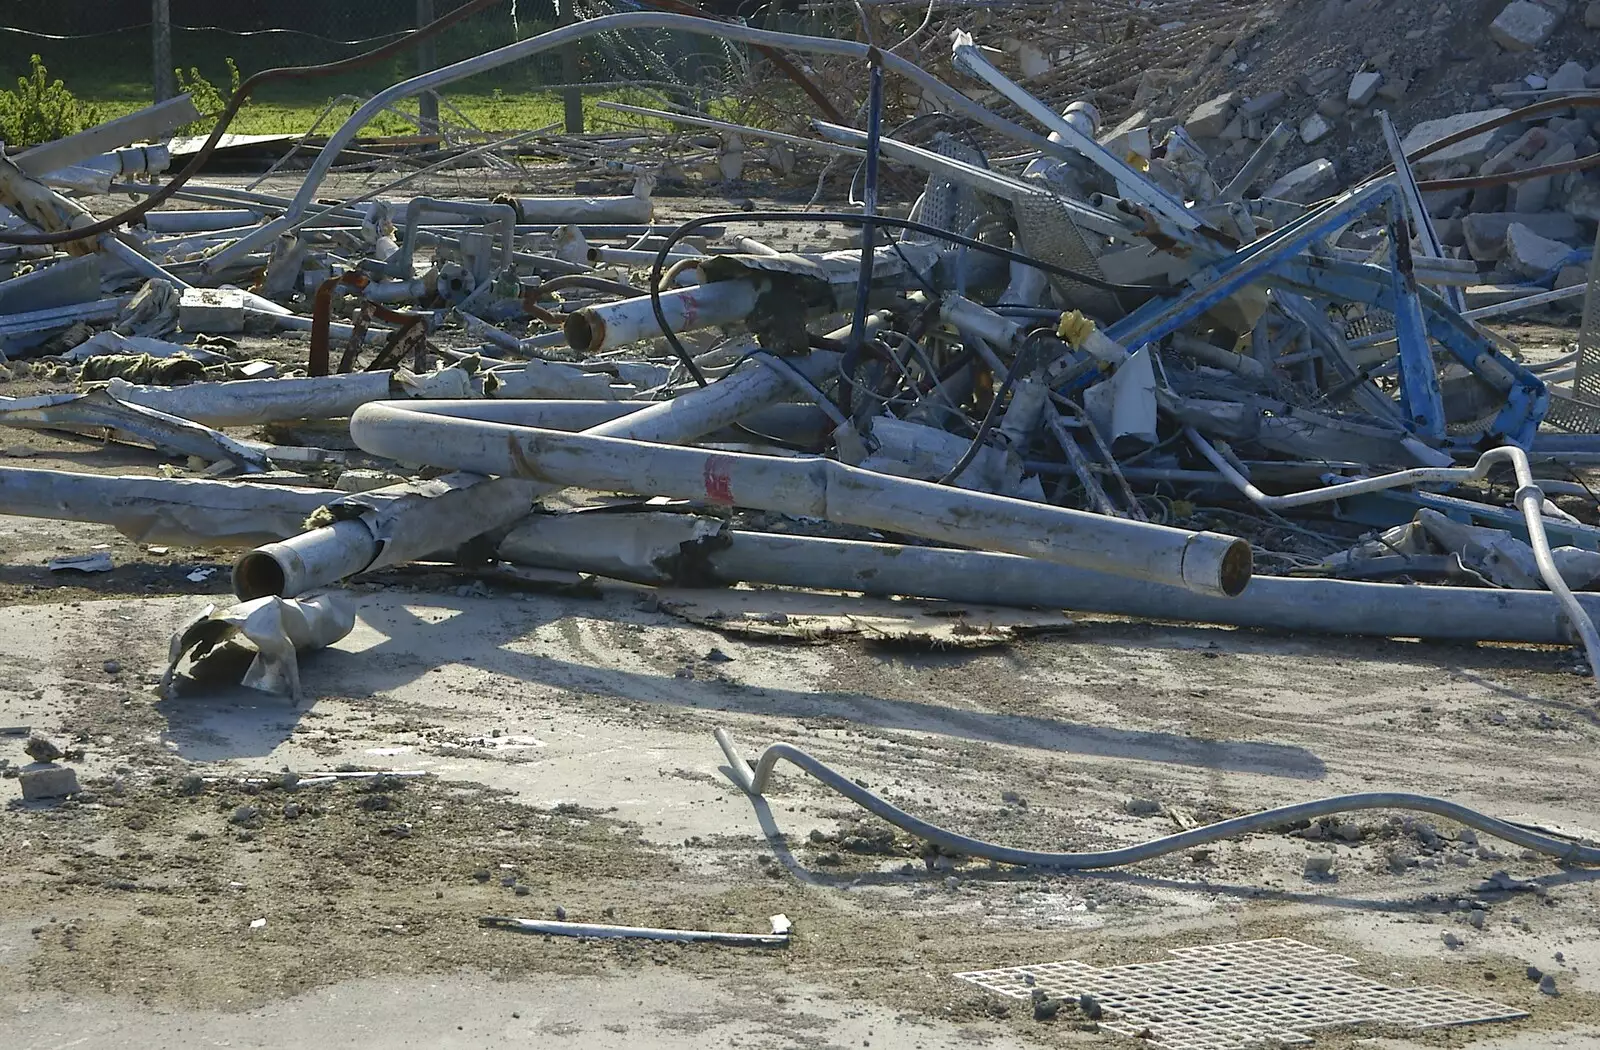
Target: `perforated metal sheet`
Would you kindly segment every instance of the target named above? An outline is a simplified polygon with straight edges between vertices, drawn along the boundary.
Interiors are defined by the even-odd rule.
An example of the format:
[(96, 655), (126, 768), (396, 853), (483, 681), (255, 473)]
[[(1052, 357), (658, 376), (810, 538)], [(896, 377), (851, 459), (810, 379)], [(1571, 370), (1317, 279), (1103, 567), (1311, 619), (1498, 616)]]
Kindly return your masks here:
[(1600, 229), (1596, 231), (1595, 250), (1590, 259), (1580, 332), (1577, 347), (1579, 353), (1571, 394), (1552, 388), (1552, 399), (1545, 421), (1550, 426), (1570, 432), (1588, 434), (1600, 433), (1600, 330), (1600, 304), (1597, 289), (1600, 285)]
[(1440, 987), (1393, 988), (1351, 972), (1357, 961), (1286, 937), (1173, 949), (1172, 959), (1102, 969), (1077, 960), (962, 973), (954, 976), (1008, 997), (1030, 1000), (1036, 987), (1048, 996), (1073, 1000), (1085, 994), (1095, 997), (1105, 1012), (1101, 1029), (1141, 1039), (1144, 1046), (1175, 1050), (1225, 1050), (1265, 1044), (1293, 1045), (1311, 1042), (1308, 1031), (1335, 1025), (1383, 1023), (1419, 1029), (1522, 1018), (1528, 1014), (1485, 999)]
[[(930, 175), (923, 194), (919, 219), (922, 223), (964, 235), (982, 208), (976, 191), (938, 175)], [(932, 137), (933, 150), (942, 156), (980, 167), (987, 167), (983, 154), (946, 133), (941, 132)], [(932, 236), (917, 232), (907, 234), (905, 240), (915, 243), (935, 240)]]

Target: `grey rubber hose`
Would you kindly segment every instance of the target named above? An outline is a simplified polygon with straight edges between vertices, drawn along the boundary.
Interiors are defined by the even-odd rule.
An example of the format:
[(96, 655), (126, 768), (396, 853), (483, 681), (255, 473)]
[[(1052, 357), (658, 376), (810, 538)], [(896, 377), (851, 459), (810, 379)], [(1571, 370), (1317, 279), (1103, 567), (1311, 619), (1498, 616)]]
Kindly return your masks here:
[(825, 785), (888, 822), (951, 852), (1010, 864), (1072, 870), (1111, 868), (1137, 863), (1248, 832), (1342, 812), (1376, 809), (1401, 809), (1427, 812), (1454, 820), (1504, 840), (1557, 858), (1565, 864), (1600, 865), (1600, 849), (1510, 823), (1443, 799), (1406, 792), (1368, 792), (1336, 796), (1257, 812), (1122, 848), (1088, 852), (1049, 852), (1008, 847), (978, 840), (944, 829), (914, 816), (834, 770), (798, 747), (783, 743), (770, 744), (751, 769), (726, 731), (717, 727), (714, 734), (728, 760), (733, 781), (749, 795), (760, 797), (779, 758), (801, 768)]

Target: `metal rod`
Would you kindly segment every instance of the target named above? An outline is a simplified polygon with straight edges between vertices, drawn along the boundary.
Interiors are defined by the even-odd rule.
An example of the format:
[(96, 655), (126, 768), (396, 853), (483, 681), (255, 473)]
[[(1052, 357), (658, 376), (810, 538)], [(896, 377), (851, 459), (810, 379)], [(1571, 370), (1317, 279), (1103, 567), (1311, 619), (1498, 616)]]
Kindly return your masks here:
[[(863, 197), (863, 214), (869, 218), (877, 213), (879, 157), (883, 100), (883, 76), (881, 53), (874, 47), (868, 51), (869, 77), (868, 126)], [(854, 350), (862, 344), (874, 259), (876, 224), (868, 222), (861, 226), (861, 252), (857, 280), (855, 301), (849, 346)]]

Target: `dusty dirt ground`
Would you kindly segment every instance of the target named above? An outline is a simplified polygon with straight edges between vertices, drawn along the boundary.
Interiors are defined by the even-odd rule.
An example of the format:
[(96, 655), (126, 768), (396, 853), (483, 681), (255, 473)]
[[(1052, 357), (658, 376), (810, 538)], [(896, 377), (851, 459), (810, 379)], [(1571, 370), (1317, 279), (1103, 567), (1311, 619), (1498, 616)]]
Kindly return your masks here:
[[(171, 701), (156, 694), (170, 631), (206, 602), (227, 603), (229, 550), (174, 548), (156, 554), (98, 525), (0, 517), (0, 727), (28, 727), (70, 746), (85, 792), (64, 803), (23, 804), (10, 776), (0, 790), (0, 1042), (12, 1047), (271, 1046), (313, 1041), (330, 1046), (1002, 1047), (1119, 1045), (1070, 1008), (1051, 1021), (950, 976), (961, 970), (1072, 958), (1102, 965), (1159, 960), (1168, 948), (1286, 935), (1356, 957), (1362, 973), (1392, 985), (1441, 984), (1529, 1012), (1523, 1021), (1423, 1032), (1366, 1027), (1316, 1033), (1319, 1047), (1600, 1047), (1600, 895), (1593, 876), (1438, 820), (1363, 813), (1342, 822), (1256, 834), (1115, 871), (1065, 876), (934, 855), (786, 765), (757, 802), (730, 783), (711, 730), (726, 726), (752, 758), (769, 741), (792, 741), (925, 818), (982, 838), (1047, 850), (1124, 845), (1263, 807), (1359, 790), (1409, 789), (1596, 838), (1596, 696), (1566, 650), (1301, 637), (1082, 618), (1068, 629), (994, 648), (953, 651), (852, 642), (806, 645), (728, 637), (664, 613), (648, 592), (618, 585), (509, 586), (441, 568), (384, 573), (353, 585), (357, 630), (302, 666), (311, 699), (299, 705), (234, 687), (193, 682)], [(481, 927), (493, 915), (758, 932), (779, 912), (796, 924), (788, 949), (578, 941)], [(78, 438), (10, 433), (6, 464), (152, 474), (168, 463), (155, 454)], [(47, 572), (45, 561), (105, 544), (118, 568), (84, 578)], [(415, 774), (299, 788), (294, 776), (355, 769)], [(1511, 333), (1553, 352), (1564, 331), (1532, 328)], [(0, 759), (21, 766), (23, 736), (0, 734)], [(1331, 878), (1305, 876), (1310, 855), (1334, 857)], [(1516, 891), (1483, 886), (1499, 870), (1530, 882)], [(1555, 977), (1556, 996), (1526, 978), (1529, 965)], [(305, 349), (290, 338), (275, 343), (286, 362)]]

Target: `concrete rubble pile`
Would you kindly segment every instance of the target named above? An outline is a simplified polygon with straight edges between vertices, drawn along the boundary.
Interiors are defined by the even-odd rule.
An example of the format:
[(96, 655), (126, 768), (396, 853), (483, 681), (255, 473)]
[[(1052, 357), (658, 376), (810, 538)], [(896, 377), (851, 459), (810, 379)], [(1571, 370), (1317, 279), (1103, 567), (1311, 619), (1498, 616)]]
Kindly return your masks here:
[[(190, 466), (190, 477), (104, 477), (0, 467), (0, 513), (105, 521), (142, 540), (236, 546), (234, 590), (249, 606), (197, 620), (203, 638), (264, 623), (263, 678), (299, 693), (294, 651), (338, 636), (298, 604), (343, 580), (414, 561), (501, 561), (666, 586), (765, 584), (1328, 632), (1582, 644), (1593, 668), (1600, 653), (1590, 614), (1600, 552), (1594, 497), (1568, 470), (1600, 456), (1600, 363), (1587, 351), (1536, 364), (1479, 322), (1579, 297), (1588, 283), (1600, 191), (1573, 163), (1596, 154), (1591, 98), (1564, 95), (1401, 129), (1375, 121), (1392, 167), (1349, 181), (1325, 158), (1283, 171), (1279, 151), (1309, 134), (1251, 98), (1213, 98), (1178, 122), (1104, 128), (1093, 104), (1045, 105), (1002, 73), (958, 31), (943, 79), (877, 48), (656, 13), (597, 17), (397, 84), (370, 99), (327, 141), (292, 199), (188, 179), (179, 198), (207, 207), (153, 210), (138, 225), (49, 246), (6, 245), (13, 277), (0, 283), (0, 342), (14, 375), (71, 375), (79, 391), (0, 400), (0, 425), (100, 436), (156, 449)], [(817, 119), (804, 137), (660, 112), (713, 131), (715, 161), (731, 166), (746, 143), (819, 152), (859, 167), (865, 206), (847, 211), (725, 211), (681, 223), (656, 221), (647, 151), (626, 165), (632, 194), (443, 200), (391, 190), (330, 202), (323, 178), (363, 125), (387, 105), (582, 35), (668, 27), (853, 63), (869, 89), (863, 130)], [(75, 231), (95, 221), (76, 198), (132, 178), (159, 179), (165, 147), (129, 147), (194, 119), (192, 107), (167, 103), (44, 161), (0, 160), (6, 232)], [(883, 127), (883, 82), (897, 77), (949, 116), (950, 131), (919, 147)], [(250, 358), (239, 342), (279, 331), (307, 341), (303, 368)], [(1225, 174), (1210, 153), (1237, 123), (1255, 144), (1244, 169)], [(888, 169), (925, 183), (909, 210), (879, 200)], [(1382, 78), (1359, 74), (1347, 87), (1350, 106), (1381, 106)], [(992, 165), (956, 129), (967, 124), (1007, 147)], [(580, 511), (541, 502), (562, 491), (591, 494)]]

